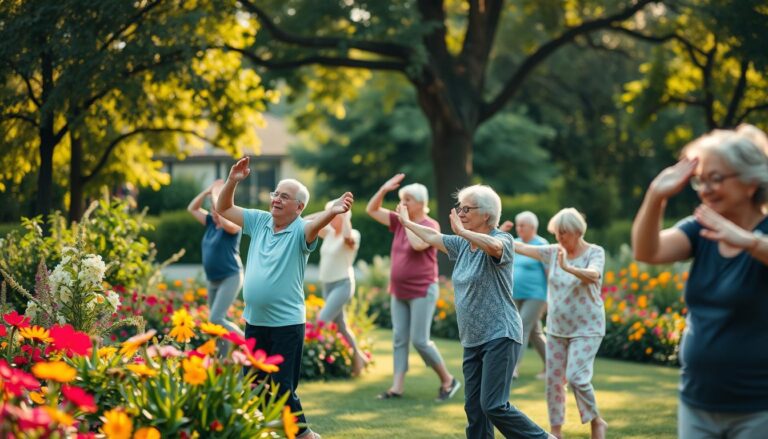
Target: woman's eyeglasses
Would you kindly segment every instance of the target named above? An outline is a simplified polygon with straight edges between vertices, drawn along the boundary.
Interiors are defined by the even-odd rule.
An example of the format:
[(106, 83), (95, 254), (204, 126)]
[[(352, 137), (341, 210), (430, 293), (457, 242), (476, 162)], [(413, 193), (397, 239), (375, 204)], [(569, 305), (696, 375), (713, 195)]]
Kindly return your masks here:
[(713, 190), (719, 188), (723, 183), (727, 179), (741, 175), (739, 173), (735, 173), (724, 175), (719, 174), (715, 173), (711, 173), (707, 178), (703, 178), (700, 176), (692, 176), (690, 179), (690, 184), (694, 191), (699, 191), (707, 187)]
[(465, 214), (469, 213), (470, 210), (478, 209), (480, 207), (478, 206), (473, 206), (475, 207), (467, 206), (461, 206), (457, 204), (454, 207), (455, 212), (458, 214), (462, 212)]

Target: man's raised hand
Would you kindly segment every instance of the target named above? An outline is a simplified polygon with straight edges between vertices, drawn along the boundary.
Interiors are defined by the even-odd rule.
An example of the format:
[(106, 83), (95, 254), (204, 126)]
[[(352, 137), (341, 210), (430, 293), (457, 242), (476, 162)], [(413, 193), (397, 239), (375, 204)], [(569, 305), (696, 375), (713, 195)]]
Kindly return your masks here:
[(243, 157), (234, 164), (231, 168), (229, 176), (229, 180), (236, 182), (240, 182), (244, 180), (250, 173), (249, 162), (249, 157)]
[(351, 206), (354, 201), (353, 194), (350, 192), (346, 192), (339, 198), (334, 201), (330, 208), (334, 214), (341, 214), (346, 212), (350, 210)]

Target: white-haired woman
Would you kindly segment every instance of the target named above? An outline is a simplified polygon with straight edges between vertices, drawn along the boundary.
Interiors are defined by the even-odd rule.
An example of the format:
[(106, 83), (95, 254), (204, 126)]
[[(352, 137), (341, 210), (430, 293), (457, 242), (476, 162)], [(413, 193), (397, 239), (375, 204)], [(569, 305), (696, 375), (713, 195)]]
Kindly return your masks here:
[[(361, 236), (359, 231), (352, 228), (351, 218), (352, 214), (351, 209), (345, 213), (335, 216), (328, 225), (320, 230), (318, 234), (323, 241), (320, 248), (319, 279), (322, 286), (322, 293), (325, 303), (317, 317), (317, 321), (326, 323), (331, 322), (336, 324), (339, 332), (343, 335), (353, 349), (353, 356), (352, 373), (355, 377), (361, 373), (368, 361), (367, 357), (360, 349), (353, 333), (347, 324), (345, 308), (354, 295), (355, 289), (355, 277), (353, 265), (360, 245)], [(332, 206), (333, 201), (329, 201), (325, 207), (326, 211)], [(315, 213), (304, 218), (308, 220), (314, 219)]]
[(466, 432), (467, 438), (493, 438), (495, 426), (506, 438), (550, 438), (547, 433), (508, 402), (513, 370), (522, 346), (522, 324), (512, 296), (513, 258), (514, 241), (511, 235), (497, 229), (502, 208), (499, 196), (488, 186), (476, 185), (462, 189), (457, 196), (458, 202), (450, 217), (453, 235), (444, 235), (432, 228), (425, 227), (412, 221), (403, 205), (398, 206), (400, 222), (425, 242), (448, 255), (450, 259), (456, 261), (452, 275), (460, 340), (463, 348), (463, 370), (465, 381), (465, 410), (468, 421)]
[[(544, 335), (541, 320), (547, 306), (547, 274), (546, 267), (542, 261), (520, 255), (514, 259), (514, 277), (513, 296), (521, 316), (523, 327), (523, 347), (513, 374), (513, 378), (517, 378), (519, 374), (519, 367), (529, 342), (533, 345), (544, 365), (546, 364), (546, 339)], [(524, 211), (516, 214), (514, 223), (506, 221), (500, 226), (500, 230), (507, 232), (514, 226), (517, 234), (515, 241), (530, 245), (539, 246), (548, 244), (547, 240), (537, 234), (539, 222), (537, 217), (533, 212)], [(545, 379), (545, 366), (539, 374), (535, 378)]]
[[(367, 204), (367, 213), (374, 219), (387, 227), (394, 234), (391, 250), (391, 271), (390, 275), (391, 315), (393, 327), (394, 370), (392, 387), (379, 395), (380, 399), (399, 398), (404, 390), (404, 381), (408, 366), (409, 340), (413, 344), (425, 363), (437, 373), (441, 382), (437, 399), (441, 401), (453, 397), (461, 385), (448, 370), (435, 344), (430, 340), (430, 331), (439, 293), (437, 259), (436, 250), (401, 225), (396, 214), (381, 206), (386, 194), (400, 187), (405, 175), (401, 173), (394, 176), (384, 183)], [(439, 223), (428, 216), (428, 193), (426, 187), (416, 182), (403, 187), (398, 192), (403, 215), (424, 226), (439, 231)]]
[(582, 215), (574, 208), (565, 208), (558, 212), (548, 223), (548, 231), (556, 236), (557, 245), (533, 246), (516, 242), (515, 251), (521, 254), (541, 261), (547, 266), (548, 276), (546, 376), (546, 396), (552, 433), (560, 439), (565, 418), (565, 387), (566, 381), (573, 390), (582, 423), (591, 423), (591, 439), (605, 439), (607, 424), (598, 411), (592, 380), (594, 360), (605, 333), (605, 315), (601, 289), (605, 260), (605, 253), (602, 247), (586, 242), (584, 236), (588, 226)]
[[(734, 130), (717, 130), (698, 138), (686, 146), (678, 163), (664, 170), (652, 181), (633, 225), (632, 240), (635, 259), (650, 263), (668, 263), (693, 258), (684, 294), (688, 310), (687, 323), (681, 346), (681, 387), (678, 414), (678, 437), (685, 439), (712, 438), (764, 438), (768, 429), (768, 337), (768, 252), (766, 204), (768, 200), (768, 140), (762, 130), (746, 125)], [(702, 203), (692, 216), (667, 229), (661, 230), (661, 221), (667, 201), (682, 190), (689, 181)]]

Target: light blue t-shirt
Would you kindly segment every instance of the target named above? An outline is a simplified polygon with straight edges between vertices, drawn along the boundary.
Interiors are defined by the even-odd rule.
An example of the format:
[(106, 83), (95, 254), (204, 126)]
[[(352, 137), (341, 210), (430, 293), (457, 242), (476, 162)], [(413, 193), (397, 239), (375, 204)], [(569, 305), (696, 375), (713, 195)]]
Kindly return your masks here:
[(510, 234), (494, 228), (489, 235), (503, 242), (503, 251), (500, 259), (496, 259), (479, 249), (472, 251), (469, 243), (466, 239), (453, 235), (443, 235), (443, 243), (450, 259), (456, 261), (452, 276), (452, 280), (455, 294), (455, 302), (460, 341), (464, 348), (475, 347), (499, 338), (509, 338), (520, 344), (522, 339), (522, 322), (512, 297), (513, 275), (514, 240)]
[[(543, 301), (547, 301), (547, 281), (544, 262), (519, 254), (515, 256), (513, 265), (514, 271), (514, 282), (513, 295), (514, 299), (531, 299)], [(527, 245), (539, 246), (549, 244), (546, 240), (536, 234)], [(519, 238), (515, 238), (515, 242), (524, 242)]]
[(317, 247), (317, 239), (307, 246), (304, 231), (306, 221), (299, 217), (286, 228), (278, 233), (274, 233), (272, 215), (268, 212), (255, 209), (245, 209), (243, 213), (243, 233), (251, 236), (244, 278), (243, 298), (245, 303), (244, 318), (250, 325), (274, 327), (293, 325), (305, 323), (306, 317), (303, 284), (308, 255)]

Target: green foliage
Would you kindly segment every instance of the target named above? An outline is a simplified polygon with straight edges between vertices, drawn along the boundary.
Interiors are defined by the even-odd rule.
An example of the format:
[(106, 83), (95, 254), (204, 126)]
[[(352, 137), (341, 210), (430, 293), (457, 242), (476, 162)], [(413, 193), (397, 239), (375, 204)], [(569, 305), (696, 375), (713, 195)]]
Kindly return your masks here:
[(167, 211), (172, 211), (185, 209), (189, 203), (202, 189), (199, 181), (191, 177), (179, 177), (173, 179), (169, 185), (162, 186), (157, 190), (152, 190), (149, 188), (140, 191), (137, 201), (138, 206), (140, 210), (147, 209), (148, 214), (153, 215), (158, 215)]

